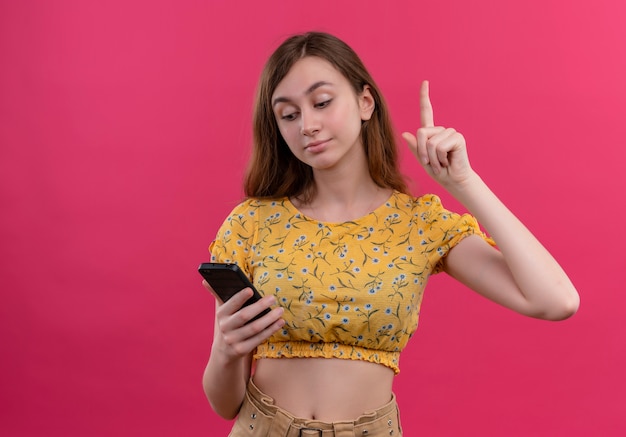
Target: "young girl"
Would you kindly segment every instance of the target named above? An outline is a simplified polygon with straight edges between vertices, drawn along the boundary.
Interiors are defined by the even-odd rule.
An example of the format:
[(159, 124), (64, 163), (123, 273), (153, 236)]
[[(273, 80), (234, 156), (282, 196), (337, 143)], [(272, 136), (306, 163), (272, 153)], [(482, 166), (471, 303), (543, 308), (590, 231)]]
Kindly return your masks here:
[[(399, 356), (417, 326), (423, 291), (429, 275), (443, 271), (489, 299), (528, 316), (553, 320), (565, 319), (575, 313), (580, 301), (576, 290), (557, 262), (513, 214), (496, 197), (469, 165), (464, 137), (453, 129), (435, 126), (427, 81), (422, 84), (420, 98), (421, 126), (415, 134), (402, 134), (423, 169), (472, 213), (461, 215), (444, 209), (437, 195), (411, 196), (399, 171), (396, 147), (387, 109), (377, 86), (356, 54), (343, 42), (325, 33), (309, 33), (288, 38), (270, 57), (260, 79), (254, 117), (254, 149), (245, 180), (246, 201), (237, 206), (223, 224), (210, 247), (212, 262), (238, 263), (264, 297), (253, 305), (241, 307), (253, 292), (246, 288), (224, 304), (217, 298), (214, 338), (203, 381), (205, 392), (214, 410), (225, 419), (237, 418), (230, 436), (400, 436), (402, 428), (392, 389), (393, 376), (399, 372)], [(249, 320), (268, 307), (272, 312), (246, 325)], [(478, 219), (493, 239), (480, 231)]]

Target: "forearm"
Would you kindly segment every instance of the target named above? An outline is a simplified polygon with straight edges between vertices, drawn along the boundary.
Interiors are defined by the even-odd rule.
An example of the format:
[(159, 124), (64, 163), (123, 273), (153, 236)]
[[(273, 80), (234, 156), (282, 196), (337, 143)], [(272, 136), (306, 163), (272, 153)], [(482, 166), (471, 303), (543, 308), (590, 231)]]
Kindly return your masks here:
[(250, 375), (251, 355), (234, 360), (229, 361), (213, 347), (211, 354), (203, 376), (203, 388), (211, 406), (216, 413), (222, 417), (228, 419), (233, 419), (238, 413), (245, 395), (246, 385)]
[[(256, 347), (280, 329), (285, 323), (281, 317), (284, 311), (282, 307), (276, 307), (268, 313), (256, 320), (252, 321), (255, 316), (262, 313), (276, 303), (275, 296), (266, 296), (251, 305), (244, 306), (245, 302), (253, 295), (251, 288), (245, 288), (224, 303), (218, 300), (216, 307), (214, 337), (210, 357), (203, 378), (203, 386), (207, 397), (214, 411), (224, 418), (233, 419), (238, 413), (245, 395), (246, 386), (251, 374), (252, 355)], [(208, 283), (204, 280), (205, 287), (213, 292)]]
[(552, 256), (525, 226), (521, 222), (495, 195), (475, 172), (467, 182), (448, 189), (450, 193), (468, 209), (478, 220), (496, 242), (507, 266), (520, 292), (529, 305), (531, 314), (543, 318), (558, 319), (567, 317), (576, 311), (579, 301), (578, 293), (564, 271)]

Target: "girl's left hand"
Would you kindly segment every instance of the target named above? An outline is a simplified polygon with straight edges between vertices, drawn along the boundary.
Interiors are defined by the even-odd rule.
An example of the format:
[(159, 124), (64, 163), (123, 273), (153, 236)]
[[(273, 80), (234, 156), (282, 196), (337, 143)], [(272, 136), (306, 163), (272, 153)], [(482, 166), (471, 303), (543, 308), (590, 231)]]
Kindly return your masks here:
[(429, 96), (429, 81), (424, 81), (421, 86), (420, 93), (420, 116), (421, 126), (415, 135), (405, 131), (402, 136), (407, 142), (411, 150), (428, 174), (446, 189), (459, 187), (469, 181), (474, 172), (470, 166), (464, 136), (452, 128), (446, 128), (434, 125), (433, 109)]

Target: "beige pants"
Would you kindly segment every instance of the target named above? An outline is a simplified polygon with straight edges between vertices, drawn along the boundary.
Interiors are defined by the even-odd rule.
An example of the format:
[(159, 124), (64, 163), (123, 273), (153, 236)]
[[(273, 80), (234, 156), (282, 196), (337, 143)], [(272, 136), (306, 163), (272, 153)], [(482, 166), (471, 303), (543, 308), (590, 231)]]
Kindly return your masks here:
[(390, 402), (377, 410), (365, 413), (354, 421), (324, 422), (299, 418), (295, 417), (288, 412), (274, 405), (274, 400), (263, 393), (250, 381), (247, 387), (245, 398), (236, 421), (228, 437), (241, 437), (245, 436), (264, 437), (387, 437), (398, 437), (402, 435), (398, 408), (394, 395)]

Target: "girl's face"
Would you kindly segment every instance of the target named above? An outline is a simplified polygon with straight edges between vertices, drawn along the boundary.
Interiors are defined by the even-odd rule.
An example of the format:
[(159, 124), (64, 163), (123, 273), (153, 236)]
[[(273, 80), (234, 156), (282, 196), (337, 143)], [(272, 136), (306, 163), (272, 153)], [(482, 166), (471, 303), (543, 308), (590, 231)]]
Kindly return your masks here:
[(272, 107), (281, 134), (293, 154), (300, 160), (316, 170), (326, 170), (335, 168), (343, 163), (354, 163), (355, 157), (362, 161), (364, 153), (360, 135), (362, 121), (371, 119), (375, 104), (368, 86), (357, 96), (347, 79), (331, 64), (322, 58), (309, 56), (297, 61), (276, 88), (272, 96)]

